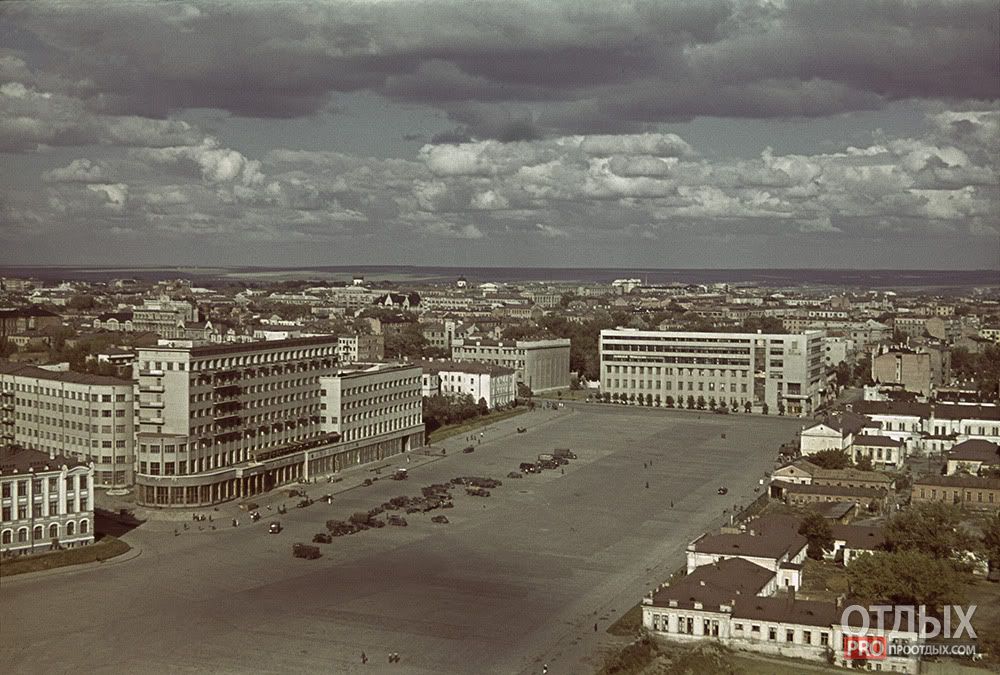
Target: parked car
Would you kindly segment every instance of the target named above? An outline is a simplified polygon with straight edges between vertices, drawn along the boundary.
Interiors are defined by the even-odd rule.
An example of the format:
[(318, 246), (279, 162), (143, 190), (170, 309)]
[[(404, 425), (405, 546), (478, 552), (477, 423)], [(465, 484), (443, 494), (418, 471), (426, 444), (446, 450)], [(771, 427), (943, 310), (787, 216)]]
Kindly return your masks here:
[(256, 522), (261, 519), (261, 516), (259, 512), (255, 511), (250, 514), (250, 518), (252, 522)]
[(275, 521), (270, 523), (268, 529), (268, 533), (272, 534), (276, 534), (282, 532), (282, 526), (279, 521)]
[(399, 468), (392, 474), (391, 478), (394, 480), (405, 480), (408, 478), (408, 474), (407, 469), (403, 468)]
[(369, 486), (373, 485), (373, 480), (370, 478), (366, 478), (361, 485), (366, 487)]
[(327, 544), (332, 543), (332, 535), (328, 533), (321, 533), (314, 534), (313, 543), (320, 543)]
[(527, 429), (524, 427), (518, 427), (517, 429), (517, 433), (526, 433)]
[(432, 517), (432, 523), (444, 524), (448, 524), (450, 522), (447, 517), (442, 515)]
[(407, 526), (408, 524), (405, 518), (397, 514), (393, 514), (388, 517), (388, 524), (395, 526)]
[(517, 471), (512, 471), (506, 475), (508, 476), (506, 477), (513, 479), (519, 479), (523, 477), (521, 473)]
[(295, 543), (292, 548), (294, 556), (298, 558), (311, 559), (317, 559), (322, 555), (318, 547), (307, 544), (299, 543)]
[(468, 446), (463, 449), (463, 453), (472, 453), (475, 451), (475, 447), (470, 445), (471, 446)]
[(573, 459), (577, 459), (577, 455), (569, 449), (563, 448), (559, 448), (554, 450), (551, 454), (556, 458), (562, 458), (568, 460)]
[(299, 501), (296, 506), (298, 508), (305, 508), (313, 504), (313, 500), (308, 498)]
[(724, 487), (719, 487), (717, 491), (717, 494), (722, 495), (724, 495), (728, 493), (728, 488)]
[(539, 471), (538, 467), (535, 463), (523, 462), (519, 466), (520, 471), (527, 473), (536, 473)]

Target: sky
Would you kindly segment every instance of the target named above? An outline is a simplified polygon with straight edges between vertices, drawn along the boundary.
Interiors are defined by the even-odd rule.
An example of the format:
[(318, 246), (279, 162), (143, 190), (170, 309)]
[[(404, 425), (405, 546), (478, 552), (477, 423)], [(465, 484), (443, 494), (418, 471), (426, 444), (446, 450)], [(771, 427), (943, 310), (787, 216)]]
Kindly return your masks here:
[(528, 2), (410, 0), (173, 2), (38, 0), (0, 3), (0, 263), (126, 265), (335, 265), (386, 264), (479, 266), (760, 267), (1000, 269), (1000, 11), (995, 0), (707, 0)]

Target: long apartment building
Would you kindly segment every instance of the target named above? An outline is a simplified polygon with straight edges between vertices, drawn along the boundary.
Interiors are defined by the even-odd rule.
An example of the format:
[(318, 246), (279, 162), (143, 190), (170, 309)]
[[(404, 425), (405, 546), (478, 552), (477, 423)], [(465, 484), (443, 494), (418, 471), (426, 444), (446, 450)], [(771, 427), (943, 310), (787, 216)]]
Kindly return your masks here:
[(65, 371), (50, 370), (29, 365), (0, 362), (0, 443), (16, 444), (29, 449), (66, 455), (79, 461), (94, 465), (95, 481), (99, 487), (122, 487), (131, 485), (134, 480), (135, 451), (134, 436), (135, 432), (133, 384), (130, 380)]
[(0, 554), (5, 555), (42, 552), (57, 547), (73, 547), (93, 543), (94, 507), (93, 503), (94, 475), (93, 466), (70, 457), (9, 445), (0, 447)]
[(535, 392), (568, 387), (570, 383), (570, 340), (566, 338), (558, 338), (539, 340), (499, 341), (495, 340), (471, 338), (469, 339), (457, 339), (452, 342), (452, 358), (457, 361), (471, 361), (501, 366), (515, 370), (517, 382), (523, 384)]
[[(412, 447), (415, 441), (391, 440), (408, 434), (420, 424), (420, 409), (416, 407), (415, 422), (404, 429), (383, 427), (390, 403), (382, 401), (380, 390), (365, 390), (365, 408), (347, 413), (353, 422), (355, 415), (364, 415), (363, 432), (342, 427), (343, 412), (326, 399), (330, 378), (339, 377), (336, 337), (314, 337), (223, 346), (196, 346), (189, 342), (163, 341), (156, 347), (138, 349), (135, 367), (139, 390), (137, 447), (137, 496), (140, 503), (159, 506), (198, 506), (209, 505), (266, 491), (277, 485), (401, 452)], [(419, 369), (414, 369), (412, 386), (419, 396)]]
[(782, 334), (657, 331), (618, 328), (603, 330), (600, 337), (601, 389), (620, 400), (652, 402), (656, 405), (666, 405), (668, 397), (680, 406), (691, 397), (742, 410), (748, 402), (754, 410), (761, 410), (765, 404), (770, 414), (810, 415), (821, 402), (825, 386), (822, 331), (810, 331), (803, 334)]

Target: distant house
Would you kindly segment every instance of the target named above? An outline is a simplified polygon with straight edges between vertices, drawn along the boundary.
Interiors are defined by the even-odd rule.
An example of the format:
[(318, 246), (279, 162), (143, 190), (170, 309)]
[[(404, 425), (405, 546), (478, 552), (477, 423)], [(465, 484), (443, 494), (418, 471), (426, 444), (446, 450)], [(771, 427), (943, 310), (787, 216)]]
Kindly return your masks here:
[(800, 582), (801, 564), (806, 556), (807, 540), (797, 533), (797, 519), (769, 516), (754, 522), (747, 531), (736, 534), (727, 533), (711, 535), (703, 535), (689, 544), (687, 548), (687, 569), (689, 574), (698, 567), (733, 558), (739, 558), (767, 569), (776, 574), (778, 586), (797, 589)]
[(875, 468), (898, 468), (903, 462), (903, 452), (904, 444), (900, 441), (887, 436), (862, 434), (855, 437), (850, 451), (856, 463), (863, 458), (869, 459)]
[(807, 456), (827, 450), (834, 450), (847, 451), (852, 444), (854, 436), (859, 433), (869, 422), (865, 417), (848, 412), (829, 416), (820, 422), (802, 430), (800, 437), (800, 448), (802, 456)]
[(103, 313), (94, 319), (93, 327), (98, 330), (105, 330), (115, 332), (131, 332), (134, 330), (133, 319), (133, 312), (129, 311), (121, 311), (123, 312)]
[(399, 294), (390, 292), (377, 297), (373, 302), (373, 305), (390, 308), (409, 309), (420, 307), (420, 295), (415, 292), (407, 294)]
[(939, 502), (958, 505), (966, 508), (980, 510), (995, 510), (1000, 508), (1000, 479), (957, 474), (943, 476), (931, 475), (915, 480), (911, 489), (911, 499), (912, 503), (929, 502)]
[(833, 538), (833, 549), (825, 557), (832, 559), (847, 565), (860, 554), (873, 553), (882, 549), (885, 543), (884, 531), (880, 527), (875, 527), (834, 523), (831, 527)]
[(62, 325), (62, 319), (60, 315), (37, 305), (26, 307), (0, 310), (0, 338), (18, 334), (40, 331), (51, 328), (56, 328)]
[(969, 439), (956, 444), (949, 451), (946, 471), (948, 476), (958, 473), (977, 474), (988, 469), (1000, 468), (1000, 446), (989, 441), (978, 439)]

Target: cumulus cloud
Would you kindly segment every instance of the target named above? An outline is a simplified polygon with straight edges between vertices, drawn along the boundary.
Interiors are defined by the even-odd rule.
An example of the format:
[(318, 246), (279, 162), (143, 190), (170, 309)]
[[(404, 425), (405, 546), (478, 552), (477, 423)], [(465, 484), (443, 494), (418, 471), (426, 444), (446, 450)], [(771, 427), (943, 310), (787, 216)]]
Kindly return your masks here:
[(104, 178), (104, 169), (99, 163), (92, 163), (89, 159), (81, 158), (72, 161), (69, 165), (42, 173), (42, 179), (47, 182), (70, 182), (93, 183), (101, 182)]

